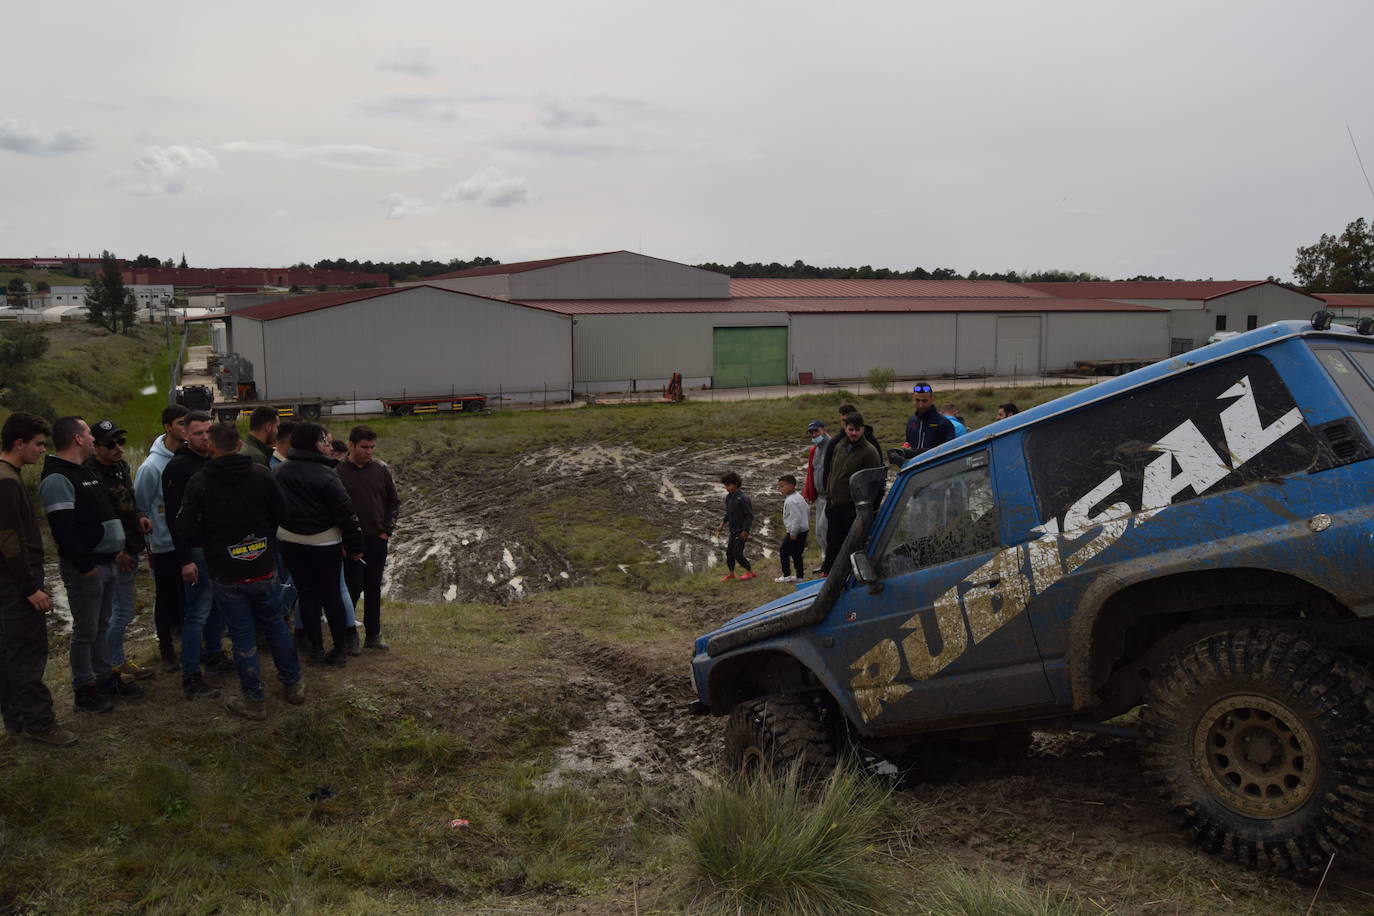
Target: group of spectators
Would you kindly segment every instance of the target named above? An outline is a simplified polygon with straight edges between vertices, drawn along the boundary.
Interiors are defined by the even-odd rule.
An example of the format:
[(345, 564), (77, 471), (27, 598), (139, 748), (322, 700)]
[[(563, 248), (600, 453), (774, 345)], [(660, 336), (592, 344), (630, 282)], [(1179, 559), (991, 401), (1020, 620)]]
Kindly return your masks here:
[[(162, 429), (135, 475), (124, 457), (126, 432), (107, 419), (90, 426), (81, 417), (63, 417), (52, 424), (22, 411), (9, 416), (0, 430), (0, 708), (6, 731), (57, 747), (76, 743), (77, 736), (57, 724), (51, 694), (43, 682), (48, 652), (46, 614), (54, 608), (45, 580), (43, 539), (20, 470), (43, 459), (38, 494), (52, 534), (72, 620), (70, 655), (74, 710), (91, 713), (110, 712), (115, 701), (137, 700), (146, 692), (137, 682), (157, 673), (125, 655), (125, 632), (135, 613), (134, 584), (144, 557), (153, 574), (154, 621), (164, 673), (181, 673), (182, 693), (188, 701), (219, 697), (204, 672), (236, 672), (240, 688), (223, 701), (229, 712), (256, 721), (267, 716), (258, 646), (270, 652), (286, 703), (304, 703), (305, 689), (298, 653), (311, 663), (343, 667), (349, 655), (390, 649), (381, 636), (381, 584), (400, 502), (390, 467), (374, 456), (377, 436), (368, 426), (353, 426), (341, 455), (325, 426), (284, 421), (272, 406), (253, 410), (245, 440), (234, 423), (213, 423), (210, 414), (175, 405), (162, 411)], [(361, 602), (365, 633), (360, 641), (354, 611)], [(326, 653), (321, 614), (331, 634)]]
[[(785, 474), (775, 484), (784, 498), (783, 517), (785, 534), (778, 548), (781, 567), (777, 582), (797, 582), (803, 575), (803, 555), (811, 528), (809, 506), (815, 506), (815, 534), (823, 550), (823, 560), (811, 573), (828, 575), (857, 516), (849, 481), (853, 474), (866, 469), (884, 467), (882, 451), (873, 429), (852, 404), (843, 404), (838, 409), (840, 431), (831, 436), (824, 420), (816, 419), (807, 424), (806, 435), (811, 440), (804, 483), (799, 492), (795, 475)], [(905, 426), (906, 441), (887, 452), (890, 463), (899, 464), (969, 431), (953, 402), (936, 407), (934, 388), (927, 382), (917, 382), (912, 388), (913, 413)], [(715, 531), (729, 530), (725, 557), (728, 571), (721, 581), (756, 578), (745, 552), (754, 517), (751, 499), (741, 490), (742, 480), (733, 470), (719, 478), (726, 492), (724, 516)], [(1017, 406), (1010, 402), (998, 406), (996, 418), (1000, 420), (1020, 412)]]

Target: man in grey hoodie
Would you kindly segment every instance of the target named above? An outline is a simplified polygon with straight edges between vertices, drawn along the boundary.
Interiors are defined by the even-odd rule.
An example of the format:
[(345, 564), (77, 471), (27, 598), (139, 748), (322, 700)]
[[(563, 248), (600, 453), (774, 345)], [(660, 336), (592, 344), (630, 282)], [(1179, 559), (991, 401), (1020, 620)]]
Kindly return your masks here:
[(163, 469), (186, 438), (186, 417), (189, 412), (183, 405), (171, 405), (162, 412), (164, 434), (154, 440), (135, 477), (134, 491), (138, 510), (152, 521), (152, 530), (148, 537), (156, 593), (154, 617), (164, 673), (180, 671), (173, 631), (181, 626), (184, 603), (184, 585), (175, 549), (167, 523), (161, 482)]

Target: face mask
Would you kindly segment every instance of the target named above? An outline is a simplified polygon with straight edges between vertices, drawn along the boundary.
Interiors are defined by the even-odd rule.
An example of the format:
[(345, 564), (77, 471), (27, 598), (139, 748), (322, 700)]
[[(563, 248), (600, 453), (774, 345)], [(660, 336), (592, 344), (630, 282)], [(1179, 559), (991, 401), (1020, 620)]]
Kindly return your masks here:
[(813, 444), (818, 445), (825, 441), (826, 436), (822, 435), (815, 435), (812, 439)]

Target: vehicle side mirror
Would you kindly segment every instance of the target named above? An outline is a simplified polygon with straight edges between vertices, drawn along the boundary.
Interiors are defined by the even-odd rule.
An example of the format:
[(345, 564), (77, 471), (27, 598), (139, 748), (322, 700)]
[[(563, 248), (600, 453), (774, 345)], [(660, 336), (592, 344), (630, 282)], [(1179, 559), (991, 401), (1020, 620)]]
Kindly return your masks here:
[(866, 503), (869, 508), (875, 508), (881, 501), (885, 488), (887, 476), (887, 467), (865, 469), (854, 474), (850, 478), (851, 493), (857, 506), (861, 507)]
[(860, 583), (868, 586), (871, 594), (883, 591), (883, 584), (877, 575), (865, 551), (856, 551), (850, 555), (850, 565), (854, 576)]

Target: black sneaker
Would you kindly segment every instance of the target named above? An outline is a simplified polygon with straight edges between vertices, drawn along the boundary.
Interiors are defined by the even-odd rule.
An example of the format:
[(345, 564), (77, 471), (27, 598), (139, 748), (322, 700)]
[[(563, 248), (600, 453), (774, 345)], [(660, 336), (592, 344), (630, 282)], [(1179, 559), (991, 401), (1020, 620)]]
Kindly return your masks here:
[(226, 652), (221, 651), (204, 660), (203, 664), (206, 670), (215, 673), (225, 673), (235, 671), (235, 664)]
[(74, 689), (74, 710), (91, 713), (107, 713), (113, 709), (113, 705), (108, 698), (101, 693), (94, 684), (92, 684)]
[(183, 695), (187, 700), (208, 699), (219, 697), (219, 690), (209, 685), (201, 673), (192, 676), (183, 678)]
[(98, 683), (97, 688), (100, 694), (106, 697), (130, 700), (139, 699), (145, 695), (144, 688), (132, 682), (125, 682), (122, 677), (115, 675)]

